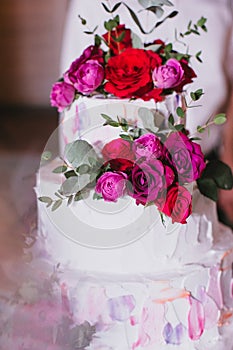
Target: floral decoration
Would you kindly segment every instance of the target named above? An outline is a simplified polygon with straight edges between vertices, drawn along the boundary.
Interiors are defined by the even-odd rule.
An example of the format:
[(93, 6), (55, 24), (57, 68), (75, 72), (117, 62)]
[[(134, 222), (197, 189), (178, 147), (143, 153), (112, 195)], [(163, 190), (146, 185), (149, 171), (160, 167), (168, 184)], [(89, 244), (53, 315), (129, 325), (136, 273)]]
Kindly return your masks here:
[[(102, 199), (108, 202), (115, 202), (124, 196), (131, 196), (137, 205), (156, 205), (160, 213), (170, 217), (173, 222), (185, 224), (192, 211), (192, 196), (188, 188), (190, 183), (195, 181), (201, 193), (216, 201), (219, 188), (230, 189), (233, 185), (232, 174), (228, 166), (219, 161), (207, 162), (198, 143), (199, 138), (189, 133), (185, 126), (185, 116), (190, 104), (200, 99), (203, 94), (202, 88), (190, 93), (191, 102), (187, 102), (187, 97), (183, 97), (182, 104), (176, 108), (175, 115), (170, 114), (165, 123), (157, 125), (156, 116), (152, 110), (141, 108), (138, 114), (143, 115), (143, 127), (133, 124), (121, 116), (113, 117), (102, 113), (106, 125), (119, 128), (119, 136), (104, 145), (100, 153), (85, 140), (77, 140), (66, 146), (63, 164), (53, 171), (64, 174), (64, 180), (54, 199), (44, 196), (39, 199), (55, 210), (67, 199), (69, 204), (73, 201), (79, 201), (94, 191), (93, 199)], [(146, 34), (135, 12), (124, 3), (120, 1), (111, 9), (102, 3), (107, 13), (113, 17), (103, 23), (107, 32), (101, 35), (95, 34), (96, 29), (85, 33), (94, 35), (94, 44), (86, 48), (81, 55), (72, 63), (59, 82), (54, 84), (51, 93), (51, 103), (60, 112), (70, 107), (74, 100), (82, 95), (87, 96), (101, 95), (108, 98), (152, 100), (156, 103), (164, 100), (169, 95), (182, 93), (184, 86), (191, 83), (196, 76), (190, 62), (193, 55), (177, 51), (172, 43), (166, 43), (160, 38), (155, 38), (153, 42), (142, 43), (125, 23), (121, 23), (119, 15), (113, 14), (121, 6), (125, 6), (141, 31)], [(179, 41), (189, 34), (200, 34), (201, 30), (206, 31), (206, 19), (202, 16), (195, 25), (190, 21), (186, 31), (179, 34)], [(211, 124), (223, 124), (227, 118), (221, 113), (209, 120), (206, 125), (197, 127), (197, 132), (202, 133)], [(147, 1), (140, 2), (147, 10), (155, 13), (162, 10), (163, 5), (173, 6), (171, 2), (162, 1), (158, 8), (146, 6)], [(175, 16), (178, 11), (174, 11), (154, 25), (150, 33), (167, 19)], [(148, 117), (152, 121), (149, 128), (145, 121)], [(194, 56), (200, 61), (201, 52)], [(84, 25), (86, 20), (80, 17)]]

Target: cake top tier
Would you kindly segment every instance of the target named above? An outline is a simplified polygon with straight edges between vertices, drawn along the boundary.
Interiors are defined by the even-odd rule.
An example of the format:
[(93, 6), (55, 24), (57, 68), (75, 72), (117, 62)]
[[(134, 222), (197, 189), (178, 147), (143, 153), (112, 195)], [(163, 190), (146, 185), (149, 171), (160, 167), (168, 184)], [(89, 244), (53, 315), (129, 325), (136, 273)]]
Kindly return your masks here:
[[(87, 35), (93, 35), (93, 44), (85, 48), (82, 54), (73, 61), (68, 69), (63, 75), (60, 81), (54, 84), (51, 94), (51, 104), (56, 107), (60, 112), (71, 105), (74, 100), (81, 95), (90, 96), (101, 94), (106, 97), (113, 96), (121, 98), (161, 101), (172, 92), (182, 92), (184, 87), (193, 81), (196, 76), (190, 61), (194, 55), (201, 62), (200, 52), (193, 55), (187, 52), (187, 46), (185, 42), (186, 36), (191, 34), (199, 35), (201, 31), (206, 31), (206, 20), (203, 16), (194, 25), (190, 22), (184, 32), (174, 35), (174, 43), (166, 42), (164, 38), (157, 37), (156, 28), (177, 15), (178, 11), (173, 10), (171, 1), (160, 1), (158, 6), (149, 6), (147, 1), (138, 1), (142, 11), (137, 12), (123, 2), (119, 2), (112, 7), (106, 2), (101, 3), (106, 12), (106, 19), (104, 23), (105, 33), (96, 34), (98, 25), (92, 31), (83, 29)], [(133, 20), (145, 37), (149, 34), (154, 33), (154, 39), (149, 42), (143, 42), (121, 19), (117, 12), (119, 8), (123, 8)], [(141, 16), (146, 10), (154, 15), (153, 25), (147, 32), (143, 27)], [(184, 41), (183, 52), (178, 51), (176, 45), (180, 40)], [(158, 19), (164, 12), (163, 6), (169, 7), (169, 13)], [(85, 27), (87, 20), (79, 16)], [(91, 26), (96, 25), (92, 22)]]

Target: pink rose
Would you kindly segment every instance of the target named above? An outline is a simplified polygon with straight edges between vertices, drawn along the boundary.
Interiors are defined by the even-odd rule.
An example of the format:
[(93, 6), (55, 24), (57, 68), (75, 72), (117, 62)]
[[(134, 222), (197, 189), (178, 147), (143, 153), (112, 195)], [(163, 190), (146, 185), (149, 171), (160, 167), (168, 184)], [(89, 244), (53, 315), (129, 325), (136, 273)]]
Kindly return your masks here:
[(170, 134), (164, 144), (168, 151), (170, 159), (170, 163), (174, 166), (178, 174), (178, 179), (181, 183), (185, 183), (185, 182), (189, 183), (199, 178), (201, 175), (206, 165), (205, 162), (203, 153), (202, 153), (200, 145), (190, 140), (186, 135), (181, 132), (175, 132)]
[(64, 76), (65, 81), (70, 83), (74, 85), (78, 92), (88, 95), (94, 91), (100, 86), (103, 81), (104, 77), (103, 58), (103, 51), (96, 46), (90, 46), (85, 49), (82, 55), (72, 63), (69, 69)]
[(136, 164), (132, 170), (130, 177), (127, 179), (129, 180), (128, 187), (128, 194), (132, 197), (136, 199), (136, 204), (140, 204), (145, 205), (150, 202), (155, 201), (158, 196), (159, 192), (164, 189), (164, 169), (163, 165), (161, 161), (151, 157), (150, 161), (143, 162), (140, 164)]
[(176, 222), (184, 224), (186, 223), (186, 220), (191, 213), (192, 211), (192, 197), (189, 191), (184, 187), (177, 184), (176, 184), (169, 188), (165, 198), (161, 198), (157, 201), (155, 202), (159, 210), (167, 216), (172, 218), (172, 223)]
[(163, 154), (163, 146), (158, 137), (152, 133), (148, 133), (141, 136), (133, 142), (133, 150), (136, 155), (136, 159), (137, 157), (138, 159), (142, 157), (149, 158), (153, 155), (156, 158), (160, 158)]
[(107, 201), (112, 202), (116, 202), (118, 198), (122, 197), (125, 194), (126, 176), (125, 174), (118, 172), (105, 172), (97, 181), (97, 185), (96, 183), (95, 191), (99, 194), (101, 194), (104, 200)]
[(166, 64), (155, 68), (152, 74), (152, 76), (154, 83), (157, 88), (167, 89), (172, 88), (178, 85), (179, 85), (182, 80), (184, 73), (184, 72), (181, 65), (179, 61), (175, 59), (169, 59), (166, 63)]
[(58, 111), (61, 112), (73, 102), (75, 95), (75, 90), (73, 86), (65, 82), (58, 82), (53, 85), (50, 95), (50, 97), (51, 105), (54, 107), (58, 107)]

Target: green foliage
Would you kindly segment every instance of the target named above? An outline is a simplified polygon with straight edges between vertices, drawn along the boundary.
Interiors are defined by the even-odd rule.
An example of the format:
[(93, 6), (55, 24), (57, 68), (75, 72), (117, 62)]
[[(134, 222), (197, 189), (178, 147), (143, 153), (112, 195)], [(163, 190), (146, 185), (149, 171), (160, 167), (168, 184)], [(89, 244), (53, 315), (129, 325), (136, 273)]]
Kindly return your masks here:
[(199, 189), (202, 194), (206, 196), (215, 201), (219, 200), (218, 199), (218, 189), (223, 189), (228, 190), (233, 188), (233, 178), (231, 170), (226, 164), (219, 160), (214, 160), (207, 163), (206, 167), (203, 172), (201, 178), (197, 180), (197, 184)]
[(184, 118), (185, 117), (185, 113), (183, 109), (181, 107), (177, 107), (176, 111), (177, 115), (181, 118)]
[(67, 168), (67, 165), (63, 165), (59, 166), (53, 170), (53, 173), (62, 173), (66, 172)]
[(78, 168), (81, 165), (85, 164), (89, 165), (89, 158), (97, 158), (97, 155), (94, 149), (87, 141), (83, 140), (77, 140), (73, 142), (66, 145), (65, 150), (65, 158), (69, 164), (71, 164), (74, 168)]
[(213, 124), (219, 125), (224, 124), (226, 122), (227, 118), (226, 119), (226, 114), (222, 113), (218, 114), (214, 117), (213, 121), (215, 123)]
[(194, 92), (192, 92), (191, 91), (190, 96), (193, 101), (196, 101), (200, 99), (203, 94), (204, 94), (203, 89), (199, 89)]

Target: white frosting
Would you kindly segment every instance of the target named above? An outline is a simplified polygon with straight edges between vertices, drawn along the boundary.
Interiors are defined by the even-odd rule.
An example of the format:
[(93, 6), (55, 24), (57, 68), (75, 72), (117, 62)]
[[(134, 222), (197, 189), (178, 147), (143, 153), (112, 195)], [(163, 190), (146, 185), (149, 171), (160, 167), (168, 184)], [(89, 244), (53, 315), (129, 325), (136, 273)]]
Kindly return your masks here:
[[(175, 349), (179, 350), (210, 349), (223, 350), (226, 345), (227, 337), (220, 337), (218, 323), (220, 318), (224, 320), (224, 311), (233, 306), (232, 289), (232, 280), (233, 242), (230, 231), (218, 223), (215, 205), (209, 200), (201, 196), (197, 189), (193, 191), (193, 213), (188, 219), (186, 225), (172, 224), (167, 218), (165, 227), (162, 223), (159, 214), (155, 206), (148, 207), (136, 206), (131, 199), (123, 199), (116, 204), (106, 203), (89, 198), (67, 207), (64, 203), (58, 210), (53, 212), (42, 203), (38, 203), (38, 220), (39, 240), (45, 244), (41, 251), (41, 255), (47, 254), (47, 258), (61, 265), (66, 270), (64, 281), (69, 274), (69, 291), (75, 320), (79, 325), (87, 321), (98, 328), (95, 336), (87, 349), (128, 350), (147, 349), (160, 350)], [(131, 118), (138, 121), (138, 110), (139, 106), (155, 107), (150, 101), (146, 104), (133, 101), (128, 103), (117, 100), (105, 100), (80, 98), (63, 117), (63, 121), (60, 126), (60, 139), (62, 152), (65, 144), (80, 136), (97, 145), (99, 140), (108, 140), (117, 135), (119, 130), (100, 126), (104, 123), (99, 113), (106, 113), (114, 119), (118, 116)], [(62, 180), (62, 175), (53, 174), (52, 170), (59, 164), (59, 159), (55, 159), (39, 169), (36, 191), (38, 196), (53, 196)], [(173, 333), (176, 326), (181, 323), (186, 335), (178, 345), (171, 344), (172, 340), (166, 340), (167, 334), (164, 330), (168, 323), (172, 325)], [(193, 332), (198, 332), (198, 327), (203, 327), (204, 333), (191, 340)], [(159, 329), (158, 337), (152, 329), (154, 321)], [(166, 113), (167, 108), (164, 103), (156, 107)], [(199, 321), (203, 316), (205, 320), (203, 324)], [(149, 327), (148, 332), (144, 334), (145, 327)], [(149, 338), (146, 348), (145, 336)], [(116, 317), (123, 317), (120, 321)]]

